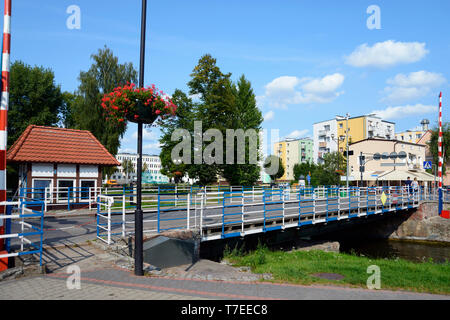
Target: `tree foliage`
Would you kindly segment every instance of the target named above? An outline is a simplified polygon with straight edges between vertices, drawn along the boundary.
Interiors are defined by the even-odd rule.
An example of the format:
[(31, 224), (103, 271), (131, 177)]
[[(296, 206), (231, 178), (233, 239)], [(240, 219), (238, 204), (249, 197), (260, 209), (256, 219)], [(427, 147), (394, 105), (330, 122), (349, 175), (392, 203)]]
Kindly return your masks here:
[(283, 164), (281, 158), (274, 155), (270, 155), (265, 159), (263, 167), (266, 169), (271, 167), (273, 163), (279, 162), (278, 163), (278, 168), (276, 172), (268, 172), (268, 173), (271, 178), (272, 182), (273, 182), (280, 178), (284, 175), (285, 171), (284, 165)]
[[(171, 100), (178, 106), (176, 117), (162, 125), (163, 133), (160, 140), (162, 147), (161, 155), (162, 173), (172, 178), (177, 178), (179, 173), (188, 174), (190, 178), (198, 179), (198, 184), (205, 185), (216, 182), (219, 175), (228, 180), (230, 184), (241, 185), (252, 185), (259, 179), (259, 168), (257, 164), (250, 164), (248, 160), (249, 149), (247, 142), (244, 150), (239, 150), (236, 141), (234, 149), (235, 157), (238, 152), (244, 152), (246, 156), (245, 164), (226, 164), (226, 129), (254, 129), (259, 132), (262, 121), (262, 116), (256, 105), (256, 100), (250, 83), (243, 75), (235, 85), (230, 79), (231, 74), (224, 74), (216, 64), (216, 60), (210, 55), (203, 55), (191, 74), (191, 79), (188, 83), (189, 95), (198, 97), (198, 102), (195, 102), (180, 90), (176, 90)], [(219, 163), (207, 164), (203, 159), (202, 163), (194, 164), (194, 158), (196, 151), (194, 144), (194, 121), (201, 121), (203, 131), (210, 129), (217, 129), (222, 133), (223, 141), (223, 158)], [(191, 164), (174, 164), (171, 157), (171, 151), (178, 141), (171, 141), (171, 136), (176, 128), (186, 129), (191, 135)], [(201, 146), (202, 155), (206, 147), (215, 141), (204, 141)]]
[(91, 55), (93, 62), (88, 71), (81, 71), (79, 77), (80, 84), (76, 93), (77, 96), (70, 107), (72, 109), (66, 113), (72, 116), (71, 124), (78, 129), (89, 130), (108, 150), (111, 154), (116, 155), (120, 144), (120, 139), (123, 135), (126, 128), (118, 126), (113, 123), (108, 122), (105, 118), (104, 112), (101, 106), (101, 100), (104, 94), (111, 91), (116, 87), (131, 82), (137, 82), (137, 72), (131, 63), (119, 64), (118, 59), (106, 45), (103, 49), (99, 49), (96, 54)]
[(55, 84), (53, 71), (45, 68), (36, 66), (32, 67), (20, 61), (16, 61), (11, 65), (10, 82), (10, 89), (8, 119), (8, 146), (10, 146), (16, 141), (29, 124), (48, 126), (56, 126), (60, 120), (60, 114), (64, 106), (64, 96), (61, 91), (60, 86)]

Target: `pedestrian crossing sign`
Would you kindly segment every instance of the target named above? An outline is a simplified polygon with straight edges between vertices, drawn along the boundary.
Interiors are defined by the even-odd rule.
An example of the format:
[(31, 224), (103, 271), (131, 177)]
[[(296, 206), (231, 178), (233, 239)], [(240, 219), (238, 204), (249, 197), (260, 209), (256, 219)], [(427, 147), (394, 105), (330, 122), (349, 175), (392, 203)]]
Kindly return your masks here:
[(432, 162), (430, 161), (424, 161), (423, 163), (423, 167), (425, 170), (428, 169), (432, 169)]

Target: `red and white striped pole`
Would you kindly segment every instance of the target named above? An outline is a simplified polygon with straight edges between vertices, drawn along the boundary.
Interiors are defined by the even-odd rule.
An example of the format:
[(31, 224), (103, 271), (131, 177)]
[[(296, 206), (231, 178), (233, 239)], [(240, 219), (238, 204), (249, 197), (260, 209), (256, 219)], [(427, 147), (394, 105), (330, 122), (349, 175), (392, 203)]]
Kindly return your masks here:
[(439, 186), (438, 184), (439, 191), (438, 189), (439, 195), (439, 206), (438, 204), (439, 215), (442, 215), (443, 205), (443, 196), (442, 187), (443, 179), (442, 174), (443, 160), (443, 156), (442, 145), (443, 141), (442, 120), (442, 92), (440, 92), (439, 99), (439, 126), (438, 147), (438, 172)]
[[(10, 32), (11, 28), (11, 0), (5, 0), (3, 43), (2, 58), (2, 85), (0, 111), (0, 202), (6, 201), (6, 162), (7, 140), (7, 115), (9, 103), (9, 91), (10, 69), (10, 52), (11, 36)], [(4, 233), (3, 219), (0, 220), (1, 233)], [(4, 206), (0, 206), (0, 214), (4, 214), (6, 211)], [(2, 247), (4, 243), (0, 243), (0, 247)]]

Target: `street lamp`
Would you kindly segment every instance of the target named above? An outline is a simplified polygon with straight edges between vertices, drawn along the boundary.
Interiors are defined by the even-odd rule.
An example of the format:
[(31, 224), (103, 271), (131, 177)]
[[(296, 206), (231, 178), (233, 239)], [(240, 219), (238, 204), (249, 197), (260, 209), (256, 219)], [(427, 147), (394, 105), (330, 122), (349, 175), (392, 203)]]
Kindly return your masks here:
[[(135, 275), (140, 276), (144, 276), (143, 267), (143, 223), (142, 200), (142, 154), (143, 122), (139, 121), (138, 124), (138, 133), (137, 150), (138, 154), (137, 161), (137, 200), (135, 214), (135, 248), (134, 252), (135, 262)], [(144, 88), (144, 74), (145, 52), (146, 15), (147, 0), (142, 0), (141, 21), (140, 57), (139, 82), (139, 87)]]

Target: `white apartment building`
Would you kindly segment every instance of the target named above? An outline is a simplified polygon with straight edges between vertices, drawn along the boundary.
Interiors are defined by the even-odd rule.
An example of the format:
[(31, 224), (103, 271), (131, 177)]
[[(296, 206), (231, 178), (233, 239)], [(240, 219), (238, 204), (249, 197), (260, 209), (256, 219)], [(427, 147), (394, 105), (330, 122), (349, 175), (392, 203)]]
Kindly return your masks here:
[[(161, 162), (159, 156), (155, 155), (143, 154), (142, 159), (142, 164), (146, 163), (148, 169), (143, 175), (143, 183), (165, 183), (169, 182), (168, 177), (160, 173), (161, 167)], [(137, 165), (138, 154), (122, 153), (117, 153), (116, 159), (121, 163), (125, 160), (131, 160), (133, 164), (134, 169), (134, 173), (129, 173), (129, 180), (133, 181), (136, 179)], [(122, 166), (118, 166), (119, 171), (112, 175), (110, 179), (118, 180), (122, 180), (126, 179)]]
[(395, 123), (383, 120), (381, 118), (371, 114), (355, 117), (349, 117), (348, 120), (344, 117), (337, 117), (333, 119), (316, 123), (313, 126), (313, 138), (314, 142), (313, 157), (315, 164), (323, 163), (323, 158), (325, 154), (338, 151), (342, 153), (346, 150), (347, 140), (347, 128), (349, 144), (363, 140), (373, 138), (377, 138), (391, 140), (395, 140)]

